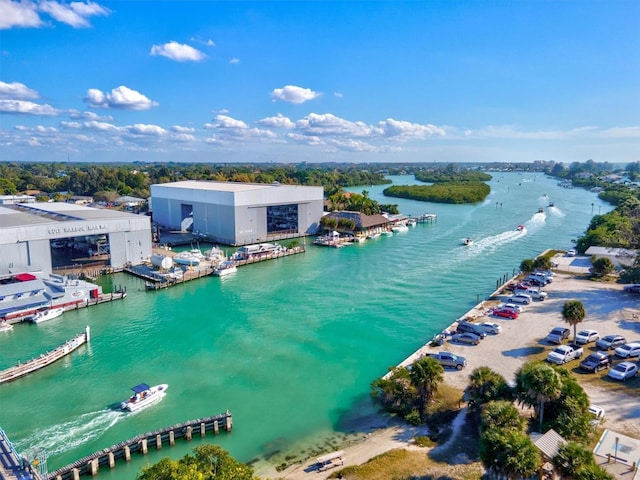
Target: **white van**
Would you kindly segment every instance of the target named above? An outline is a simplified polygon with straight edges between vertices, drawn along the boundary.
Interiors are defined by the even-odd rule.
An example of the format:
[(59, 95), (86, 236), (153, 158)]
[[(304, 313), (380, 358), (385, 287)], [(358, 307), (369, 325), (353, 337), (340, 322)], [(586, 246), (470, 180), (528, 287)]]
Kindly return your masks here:
[(511, 303), (516, 303), (528, 305), (532, 302), (532, 298), (530, 295), (524, 294), (517, 294), (510, 297), (509, 297), (508, 301)]

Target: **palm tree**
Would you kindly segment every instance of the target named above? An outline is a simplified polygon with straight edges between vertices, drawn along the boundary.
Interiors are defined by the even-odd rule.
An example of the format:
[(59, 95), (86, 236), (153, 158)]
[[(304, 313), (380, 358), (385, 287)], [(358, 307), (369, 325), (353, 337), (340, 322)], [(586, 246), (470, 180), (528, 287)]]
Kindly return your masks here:
[(479, 408), (483, 405), (493, 400), (510, 399), (511, 395), (510, 387), (502, 376), (486, 366), (482, 366), (473, 370), (469, 377), (470, 381), (465, 393), (469, 404), (475, 408)]
[(565, 321), (566, 322), (573, 327), (574, 341), (575, 341), (577, 325), (583, 321), (586, 316), (586, 312), (584, 306), (581, 301), (575, 300), (572, 300), (565, 302), (562, 311), (562, 316)]
[(553, 459), (554, 466), (563, 478), (577, 478), (579, 472), (587, 466), (595, 463), (592, 452), (587, 450), (580, 444), (576, 442), (568, 442), (567, 444), (563, 445), (559, 448), (558, 453)]
[(511, 401), (502, 400), (500, 401), (492, 401), (484, 405), (482, 409), (480, 427), (483, 431), (492, 430), (498, 428), (505, 430), (510, 429), (520, 431), (524, 428), (525, 421), (518, 410)]
[(439, 384), (443, 379), (443, 374), (444, 370), (437, 360), (429, 356), (425, 356), (417, 360), (412, 366), (410, 375), (411, 381), (418, 393), (418, 409), (423, 419), (427, 405), (437, 390)]
[(536, 414), (539, 418), (539, 428), (541, 432), (544, 418), (544, 407), (546, 402), (559, 398), (562, 392), (562, 379), (558, 372), (551, 366), (541, 362), (533, 362), (523, 365), (516, 373), (516, 396), (521, 403), (534, 407)]

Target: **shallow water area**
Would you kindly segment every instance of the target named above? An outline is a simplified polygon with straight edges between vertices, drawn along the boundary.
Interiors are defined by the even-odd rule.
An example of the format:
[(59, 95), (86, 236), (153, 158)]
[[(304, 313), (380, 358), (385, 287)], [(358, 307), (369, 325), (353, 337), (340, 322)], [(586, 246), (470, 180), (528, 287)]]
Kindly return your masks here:
[[(234, 431), (204, 438), (219, 444), (242, 462), (267, 458), (274, 464), (308, 458), (369, 432), (374, 407), (368, 399), (370, 383), (401, 361), (495, 289), (497, 280), (513, 273), (523, 259), (532, 258), (548, 248), (569, 249), (587, 227), (594, 212), (611, 210), (592, 193), (581, 189), (566, 189), (542, 174), (492, 173), (491, 194), (484, 203), (472, 205), (433, 204), (383, 197), (384, 186), (350, 188), (351, 192), (368, 191), (370, 197), (382, 203), (397, 203), (402, 213), (416, 216), (426, 212), (437, 214), (437, 222), (414, 226), (407, 231), (339, 249), (317, 247), (308, 239), (306, 253), (242, 267), (226, 278), (209, 277), (160, 291), (145, 291), (143, 281), (122, 273), (108, 278), (104, 282), (127, 287), (127, 299), (67, 313), (61, 317), (41, 325), (19, 324), (11, 332), (0, 336), (0, 368), (5, 368), (59, 345), (91, 325), (92, 342), (53, 366), (0, 388), (0, 423), (20, 453), (41, 446), (48, 452), (50, 472), (91, 453), (137, 435), (188, 420), (232, 411)], [(113, 406), (127, 397), (131, 386), (141, 383), (170, 385), (163, 401), (133, 416), (114, 411)], [(203, 440), (198, 439), (135, 458), (129, 465), (120, 461), (113, 472), (101, 469), (100, 476), (130, 480), (143, 464), (156, 462), (165, 455), (178, 459)], [(395, 184), (417, 183), (411, 176), (391, 177)], [(460, 243), (466, 236), (475, 240), (469, 247)]]

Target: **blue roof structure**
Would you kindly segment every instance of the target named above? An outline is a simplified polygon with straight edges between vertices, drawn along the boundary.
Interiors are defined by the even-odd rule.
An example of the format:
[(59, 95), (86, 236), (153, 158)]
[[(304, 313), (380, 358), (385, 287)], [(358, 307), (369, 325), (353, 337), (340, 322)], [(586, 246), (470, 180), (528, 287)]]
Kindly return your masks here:
[(142, 383), (131, 388), (135, 393), (140, 393), (150, 389), (150, 386), (146, 384)]

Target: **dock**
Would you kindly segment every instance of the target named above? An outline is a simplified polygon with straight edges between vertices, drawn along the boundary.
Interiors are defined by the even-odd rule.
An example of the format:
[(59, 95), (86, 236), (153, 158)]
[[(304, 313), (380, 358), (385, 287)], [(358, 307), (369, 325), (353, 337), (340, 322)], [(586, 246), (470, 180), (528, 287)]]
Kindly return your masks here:
[(0, 478), (4, 480), (44, 480), (38, 471), (33, 468), (15, 449), (4, 431), (0, 427)]
[(188, 441), (192, 440), (194, 434), (199, 434), (201, 438), (205, 437), (207, 431), (218, 435), (221, 428), (229, 433), (232, 429), (232, 415), (228, 410), (224, 413), (209, 417), (189, 421), (146, 433), (91, 454), (53, 472), (48, 474), (48, 480), (77, 480), (82, 475), (89, 475), (94, 476), (98, 474), (100, 467), (105, 466), (111, 469), (116, 468), (116, 460), (131, 461), (131, 453), (147, 454), (150, 446), (158, 450), (162, 449), (164, 445), (173, 446), (176, 439), (183, 438)]
[(19, 363), (16, 366), (0, 371), (0, 384), (13, 381), (26, 375), (32, 373), (53, 363), (76, 350), (84, 344), (89, 342), (90, 338), (90, 328), (88, 325), (84, 331), (62, 345), (51, 351), (45, 353), (24, 363)]
[(417, 223), (433, 223), (437, 221), (437, 215), (433, 213), (425, 213), (423, 214), (412, 218), (416, 220)]

